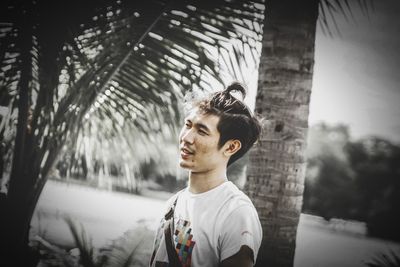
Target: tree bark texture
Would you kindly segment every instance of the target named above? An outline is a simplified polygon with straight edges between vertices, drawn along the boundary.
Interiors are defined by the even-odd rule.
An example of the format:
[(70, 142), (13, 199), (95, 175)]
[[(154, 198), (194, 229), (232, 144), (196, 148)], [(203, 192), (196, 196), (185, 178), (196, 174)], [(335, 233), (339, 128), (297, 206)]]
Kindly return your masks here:
[(263, 229), (263, 241), (258, 255), (257, 266), (293, 266), (295, 252), (297, 227), (301, 211), (304, 185), (306, 162), (304, 154), (306, 143), (310, 97), (311, 93), (314, 58), (314, 51), (316, 24), (318, 15), (318, 0), (297, 1), (281, 0), (275, 0), (266, 2), (264, 30), (262, 44), (262, 52), (259, 69), (258, 89), (256, 101), (256, 112), (264, 117), (261, 141), (250, 151), (250, 161), (247, 171), (247, 182), (245, 186), (245, 191), (252, 200), (258, 212)]

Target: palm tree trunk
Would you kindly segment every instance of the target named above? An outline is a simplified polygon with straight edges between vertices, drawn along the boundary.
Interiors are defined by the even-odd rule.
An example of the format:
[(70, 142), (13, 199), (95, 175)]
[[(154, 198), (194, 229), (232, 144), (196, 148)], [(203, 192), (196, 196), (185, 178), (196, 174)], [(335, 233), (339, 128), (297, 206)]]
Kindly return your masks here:
[(250, 163), (247, 170), (247, 182), (245, 186), (245, 191), (253, 201), (258, 211), (263, 230), (263, 241), (257, 261), (257, 266), (293, 266), (296, 243), (296, 235), (302, 203), (306, 163), (304, 155), (308, 124), (308, 119), (314, 60), (314, 49), (316, 25), (318, 14), (318, 0), (301, 1), (279, 0), (267, 1), (262, 46), (262, 52), (259, 69), (258, 89), (256, 103), (256, 112), (260, 114), (266, 119), (263, 124), (263, 131), (261, 140), (250, 153)]
[(29, 118), (30, 114), (30, 101), (32, 73), (32, 61), (31, 52), (33, 48), (33, 43), (32, 34), (33, 28), (31, 6), (29, 2), (20, 10), (23, 18), (19, 24), (19, 32), (21, 48), (21, 56), (22, 66), (18, 88), (18, 119), (16, 137), (15, 141), (10, 182), (7, 198), (3, 199), (4, 205), (2, 204), (4, 217), (1, 221), (0, 234), (0, 246), (2, 263), (6, 266), (35, 266), (38, 259), (30, 250), (28, 246), (29, 219), (27, 215), (30, 207), (29, 198), (29, 191), (34, 183), (34, 176), (32, 173), (32, 163), (28, 160), (32, 147), (32, 143), (30, 142), (32, 135), (31, 123)]

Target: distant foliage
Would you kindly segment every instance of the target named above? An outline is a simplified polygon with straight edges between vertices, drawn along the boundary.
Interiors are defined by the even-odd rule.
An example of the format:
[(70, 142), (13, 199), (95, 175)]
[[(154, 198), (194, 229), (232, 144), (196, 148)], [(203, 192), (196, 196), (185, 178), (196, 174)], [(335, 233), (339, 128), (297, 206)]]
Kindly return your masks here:
[(400, 254), (393, 251), (388, 252), (390, 253), (381, 253), (377, 255), (369, 261), (365, 263), (366, 266), (371, 267), (400, 267)]
[(370, 235), (382, 238), (400, 241), (399, 229), (400, 221), (398, 214), (400, 214), (400, 166), (400, 147), (386, 140), (374, 137), (353, 141), (350, 138), (347, 127), (342, 125), (333, 127), (322, 124), (311, 128), (309, 136), (308, 163), (303, 208), (304, 212), (319, 215), (327, 219), (332, 217), (365, 221)]
[(92, 243), (90, 235), (86, 232), (84, 227), (72, 219), (68, 217), (66, 221), (72, 234), (75, 245), (74, 249), (66, 250), (51, 244), (41, 237), (35, 237), (41, 254), (41, 260), (38, 267), (73, 267), (77, 266), (86, 267), (112, 267), (147, 266), (149, 257), (147, 250), (151, 250), (146, 245), (142, 245), (144, 240), (153, 238), (153, 232), (143, 226), (139, 226), (126, 232), (121, 236), (114, 240), (110, 243), (100, 248), (96, 248)]

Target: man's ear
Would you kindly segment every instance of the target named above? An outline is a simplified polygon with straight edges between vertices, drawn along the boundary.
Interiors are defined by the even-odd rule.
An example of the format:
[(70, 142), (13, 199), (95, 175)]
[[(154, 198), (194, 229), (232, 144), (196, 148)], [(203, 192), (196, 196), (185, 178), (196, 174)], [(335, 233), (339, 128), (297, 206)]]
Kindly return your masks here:
[(224, 155), (229, 157), (236, 153), (241, 147), (241, 142), (239, 140), (235, 139), (234, 140), (230, 140), (225, 143), (224, 148)]

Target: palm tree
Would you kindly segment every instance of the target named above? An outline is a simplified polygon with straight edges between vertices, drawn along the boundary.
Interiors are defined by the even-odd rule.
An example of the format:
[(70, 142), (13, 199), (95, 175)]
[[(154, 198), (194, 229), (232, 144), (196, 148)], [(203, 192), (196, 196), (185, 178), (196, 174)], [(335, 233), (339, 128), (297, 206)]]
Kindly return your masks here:
[[(218, 64), (210, 55), (212, 50), (224, 50), (230, 38), (240, 39), (243, 45), (252, 48), (260, 38), (255, 34), (256, 24), (262, 21), (262, 9), (257, 1), (148, 1), (144, 4), (138, 1), (96, 0), (83, 2), (77, 1), (3, 1), (1, 5), (0, 44), (0, 96), (1, 112), (0, 133), (2, 137), (1, 183), (2, 187), (0, 203), (1, 220), (0, 224), (2, 263), (9, 259), (17, 266), (27, 266), (35, 262), (28, 246), (28, 236), (31, 218), (37, 201), (51, 169), (67, 143), (76, 143), (79, 136), (91, 134), (89, 124), (97, 125), (98, 129), (113, 136), (120, 136), (120, 151), (135, 144), (131, 137), (145, 144), (154, 143), (154, 136), (168, 136), (176, 130), (176, 122), (179, 118), (181, 97), (184, 92), (193, 88), (210, 87), (205, 77), (210, 76), (218, 80)], [(244, 54), (238, 49), (236, 54)]]
[[(296, 243), (296, 233), (302, 206), (306, 163), (304, 153), (306, 146), (309, 107), (312, 84), (314, 57), (314, 49), (316, 28), (319, 11), (321, 27), (327, 34), (333, 34), (330, 22), (334, 21), (333, 13), (351, 14), (351, 9), (348, 1), (310, 0), (306, 1), (271, 0), (266, 3), (262, 48), (259, 70), (258, 88), (256, 100), (256, 112), (264, 117), (262, 138), (251, 152), (247, 172), (247, 182), (244, 189), (256, 206), (263, 228), (263, 242), (258, 255), (257, 266), (293, 266)], [(358, 1), (359, 5), (364, 8), (368, 6), (366, 1)]]

